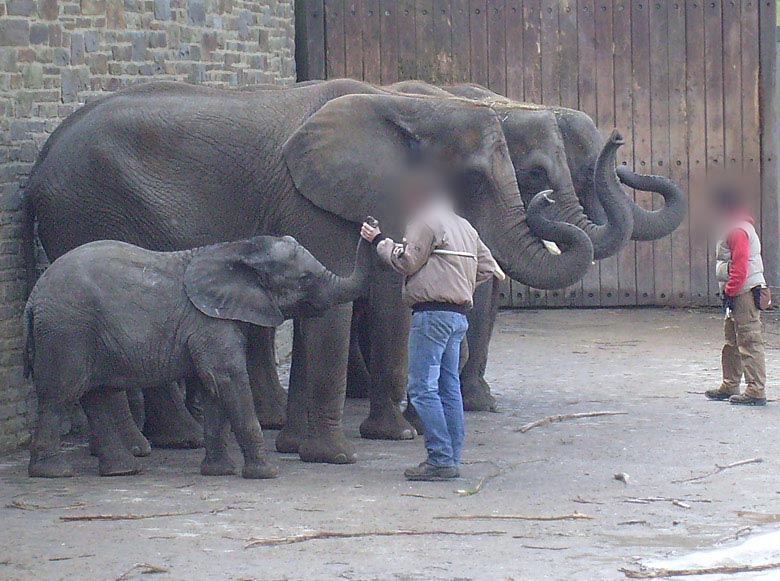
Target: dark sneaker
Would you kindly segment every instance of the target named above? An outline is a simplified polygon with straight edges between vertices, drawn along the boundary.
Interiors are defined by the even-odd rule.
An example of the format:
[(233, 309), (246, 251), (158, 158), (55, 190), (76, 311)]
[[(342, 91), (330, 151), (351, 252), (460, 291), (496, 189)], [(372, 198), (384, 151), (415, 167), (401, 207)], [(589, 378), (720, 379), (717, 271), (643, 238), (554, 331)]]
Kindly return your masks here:
[(765, 406), (767, 402), (766, 398), (758, 398), (747, 395), (734, 395), (729, 398), (729, 402), (733, 405), (752, 406)]
[(457, 478), (460, 476), (458, 468), (453, 466), (436, 466), (423, 461), (420, 465), (405, 470), (404, 474), (407, 480), (414, 481), (442, 481)]
[(735, 395), (730, 393), (724, 392), (719, 389), (715, 389), (711, 390), (708, 390), (704, 393), (706, 397), (711, 400), (720, 401), (727, 401), (731, 397)]

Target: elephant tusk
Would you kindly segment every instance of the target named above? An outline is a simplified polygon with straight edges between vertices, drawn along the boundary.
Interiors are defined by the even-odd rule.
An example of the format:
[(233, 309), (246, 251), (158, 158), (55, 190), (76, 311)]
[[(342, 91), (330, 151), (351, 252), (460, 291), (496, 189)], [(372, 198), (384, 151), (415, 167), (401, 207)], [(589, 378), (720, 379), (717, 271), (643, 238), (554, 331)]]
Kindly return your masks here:
[(542, 241), (544, 245), (550, 254), (557, 256), (562, 254), (562, 252), (556, 243), (551, 241), (543, 240)]
[(507, 278), (506, 274), (504, 272), (498, 264), (496, 264), (496, 270), (494, 274), (495, 277), (501, 282), (505, 281)]

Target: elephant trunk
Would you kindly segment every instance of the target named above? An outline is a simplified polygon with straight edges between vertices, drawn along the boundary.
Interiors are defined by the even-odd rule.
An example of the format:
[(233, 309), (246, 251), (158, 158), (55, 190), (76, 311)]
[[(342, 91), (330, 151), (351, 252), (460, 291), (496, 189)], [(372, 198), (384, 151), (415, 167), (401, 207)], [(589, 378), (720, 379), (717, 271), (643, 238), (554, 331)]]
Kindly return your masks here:
[(637, 174), (628, 168), (621, 165), (617, 170), (617, 175), (622, 183), (638, 190), (654, 192), (660, 194), (664, 199), (664, 207), (658, 210), (647, 210), (632, 202), (632, 206), (634, 225), (631, 239), (644, 241), (660, 239), (672, 233), (682, 222), (685, 216), (687, 207), (686, 195), (680, 187), (673, 181), (663, 176)]
[(365, 293), (367, 286), (370, 269), (372, 253), (372, 245), (360, 237), (357, 248), (355, 263), (351, 275), (347, 277), (340, 277), (327, 270), (326, 275), (328, 279), (328, 291), (327, 298), (328, 302), (334, 305), (354, 301)]
[[(575, 225), (553, 221), (545, 216), (547, 207), (556, 203), (544, 194), (537, 194), (525, 209), (519, 196), (484, 216), (487, 223), (480, 231), (485, 233), (485, 240), (501, 266), (511, 278), (538, 289), (554, 289), (566, 287), (579, 281), (585, 274), (593, 259), (593, 246), (587, 234)], [(558, 255), (550, 253), (539, 238), (532, 234), (532, 230), (543, 239), (556, 242), (564, 251)]]
[[(593, 174), (594, 188), (607, 221), (603, 224), (594, 223), (578, 204), (571, 204), (565, 211), (565, 216), (559, 212), (555, 215), (560, 219), (576, 225), (586, 232), (593, 244), (594, 258), (598, 260), (614, 255), (628, 243), (634, 230), (634, 214), (631, 201), (622, 189), (616, 175), (615, 162), (617, 150), (625, 143), (618, 130), (614, 130), (602, 150), (596, 162)], [(566, 199), (576, 200), (576, 196), (566, 196)]]

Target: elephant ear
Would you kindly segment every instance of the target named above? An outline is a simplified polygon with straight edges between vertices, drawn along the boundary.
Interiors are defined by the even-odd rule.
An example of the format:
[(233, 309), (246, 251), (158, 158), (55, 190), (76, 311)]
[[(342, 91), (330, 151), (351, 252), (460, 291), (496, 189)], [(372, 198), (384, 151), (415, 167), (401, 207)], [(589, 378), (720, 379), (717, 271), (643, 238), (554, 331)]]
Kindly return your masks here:
[(264, 286), (261, 278), (253, 267), (252, 259), (256, 262), (257, 248), (250, 240), (204, 248), (196, 253), (185, 271), (184, 284), (187, 295), (192, 304), (204, 314), (212, 318), (241, 321), (261, 326), (275, 327), (283, 323), (284, 317), (274, 300), (272, 293)]
[(344, 96), (331, 100), (310, 117), (284, 144), (283, 153), (292, 178), (299, 192), (318, 207), (353, 222), (362, 222), (368, 213), (382, 218), (390, 207), (387, 194), (391, 181), (420, 148), (412, 128), (419, 113), (419, 105), (414, 98), (397, 96), (361, 94)]

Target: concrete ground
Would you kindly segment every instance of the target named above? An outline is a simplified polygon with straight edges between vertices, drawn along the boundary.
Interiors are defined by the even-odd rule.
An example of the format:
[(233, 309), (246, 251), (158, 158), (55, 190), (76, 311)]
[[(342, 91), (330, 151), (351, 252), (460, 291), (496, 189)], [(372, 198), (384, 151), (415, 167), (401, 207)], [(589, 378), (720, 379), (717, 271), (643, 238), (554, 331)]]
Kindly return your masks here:
[[(501, 313), (494, 340), (488, 378), (501, 405), (501, 414), (469, 413), (462, 479), (449, 483), (408, 483), (400, 476), (403, 468), (422, 460), (422, 442), (361, 441), (356, 430), (367, 409), (365, 401), (348, 401), (345, 427), (360, 456), (354, 466), (310, 465), (288, 456), (273, 455), (282, 472), (274, 481), (247, 481), (237, 477), (206, 478), (197, 474), (201, 451), (153, 451), (143, 475), (110, 479), (96, 477), (96, 463), (81, 444), (68, 451), (77, 465), (78, 477), (65, 480), (35, 480), (26, 477), (26, 452), (0, 458), (0, 579), (133, 579), (186, 580), (215, 579), (395, 579), (400, 580), (481, 579), (622, 579), (621, 567), (637, 568), (640, 561), (657, 564), (702, 549), (725, 547), (737, 555), (737, 539), (766, 538), (768, 550), (750, 553), (749, 562), (780, 561), (775, 533), (780, 513), (780, 401), (759, 410), (706, 401), (701, 392), (718, 384), (721, 317), (715, 310), (644, 310), (510, 311)], [(357, 534), (398, 530), (418, 531), (431, 534), (319, 539), (282, 545), (246, 547), (253, 538), (277, 538), (325, 531)], [(776, 316), (767, 318), (768, 362), (772, 398), (778, 393), (780, 334)], [(549, 415), (606, 410), (627, 413), (544, 425), (522, 434), (518, 427)], [(572, 520), (462, 519), (450, 517), (502, 515), (556, 517), (578, 513), (593, 518)], [(105, 514), (160, 515), (140, 520), (64, 521), (62, 517)], [(735, 467), (689, 482), (683, 480), (713, 472), (716, 467), (755, 458), (764, 460)]]

